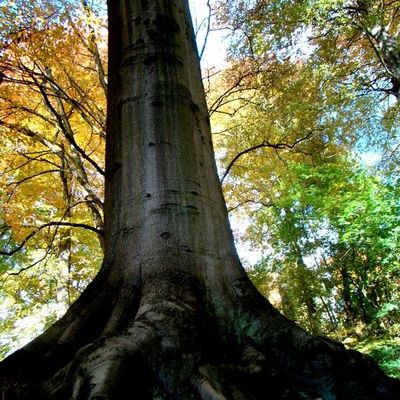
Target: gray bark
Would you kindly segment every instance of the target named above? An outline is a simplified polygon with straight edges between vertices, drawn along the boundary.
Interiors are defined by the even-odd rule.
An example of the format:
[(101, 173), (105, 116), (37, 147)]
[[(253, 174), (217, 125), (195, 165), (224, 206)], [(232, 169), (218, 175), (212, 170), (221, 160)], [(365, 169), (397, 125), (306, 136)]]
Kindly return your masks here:
[(105, 260), (98, 275), (64, 317), (38, 338), (0, 364), (2, 376), (3, 399), (160, 399), (315, 399), (395, 399), (396, 384), (383, 375), (372, 361), (355, 352), (347, 352), (340, 344), (309, 335), (279, 314), (256, 290), (248, 279), (236, 254), (214, 160), (209, 122), (187, 0), (109, 0), (110, 43), (106, 169), (105, 239)]

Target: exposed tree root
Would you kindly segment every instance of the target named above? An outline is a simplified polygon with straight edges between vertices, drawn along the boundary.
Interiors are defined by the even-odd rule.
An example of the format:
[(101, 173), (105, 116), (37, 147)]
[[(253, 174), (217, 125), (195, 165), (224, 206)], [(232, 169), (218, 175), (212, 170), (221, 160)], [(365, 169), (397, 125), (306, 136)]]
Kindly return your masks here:
[[(245, 281), (232, 283), (237, 300), (230, 295), (219, 299), (217, 308), (207, 301), (207, 289), (195, 278), (186, 274), (172, 274), (164, 273), (162, 286), (157, 284), (159, 277), (145, 287), (138, 306), (121, 298), (104, 309), (106, 300), (98, 295), (84, 301), (88, 310), (98, 316), (98, 325), (94, 328), (84, 317), (79, 328), (89, 330), (85, 335), (76, 328), (77, 318), (83, 313), (72, 310), (77, 316), (67, 315), (64, 319), (64, 332), (58, 327), (53, 328), (41, 338), (1, 364), (3, 400), (61, 400), (130, 399), (133, 391), (137, 399), (199, 399), (203, 400), (316, 399), (332, 400), (336, 399), (395, 400), (399, 390), (398, 383), (386, 377), (370, 359), (356, 352), (345, 350), (342, 345), (324, 338), (310, 336), (278, 313)], [(224, 302), (230, 306), (236, 304), (235, 312), (221, 317), (221, 307)], [(65, 332), (69, 332), (74, 343), (65, 345)], [(52, 343), (54, 332), (58, 332), (58, 342)], [(19, 365), (23, 366), (23, 373), (16, 373)], [(36, 367), (40, 372), (31, 374)], [(67, 356), (65, 348), (72, 350)], [(130, 289), (126, 288), (131, 299)]]

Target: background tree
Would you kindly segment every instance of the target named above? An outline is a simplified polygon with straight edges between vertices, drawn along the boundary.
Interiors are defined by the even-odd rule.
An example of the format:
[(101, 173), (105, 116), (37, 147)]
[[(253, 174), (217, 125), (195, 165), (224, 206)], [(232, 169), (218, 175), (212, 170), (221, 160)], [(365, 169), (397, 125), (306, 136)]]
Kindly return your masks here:
[[(352, 113), (359, 116), (356, 133), (363, 138), (359, 146), (365, 145), (368, 137), (368, 143), (384, 150), (389, 158), (395, 156), (398, 140), (398, 109), (396, 100), (396, 73), (390, 69), (389, 64), (395, 69), (398, 40), (398, 2), (368, 1), (364, 2), (320, 1), (290, 3), (279, 1), (255, 1), (250, 5), (241, 1), (229, 1), (219, 2), (221, 23), (233, 31), (230, 57), (236, 74), (254, 77), (263, 92), (283, 90), (281, 76), (285, 76), (285, 71), (289, 71), (290, 86), (295, 92), (297, 83), (307, 76), (309, 86), (314, 85), (319, 99), (318, 107), (320, 116), (325, 121), (334, 120), (337, 127), (342, 129), (345, 138), (355, 125)], [(340, 118), (344, 111), (349, 118)]]
[[(228, 208), (243, 221), (250, 217), (250, 227), (243, 237), (248, 244), (263, 254), (263, 260), (250, 272), (254, 282), (288, 315), (310, 330), (319, 329), (335, 337), (346, 338), (347, 344), (378, 337), (377, 345), (381, 347), (384, 336), (393, 343), (392, 360), (398, 360), (398, 315), (396, 311), (397, 291), (388, 281), (397, 281), (396, 261), (381, 266), (379, 260), (397, 252), (384, 247), (372, 246), (380, 254), (374, 263), (365, 262), (366, 257), (375, 258), (363, 253), (368, 246), (361, 245), (364, 239), (369, 243), (389, 243), (396, 248), (397, 235), (394, 224), (387, 231), (373, 221), (397, 220), (396, 206), (388, 200), (398, 190), (393, 186), (398, 169), (397, 149), (398, 131), (395, 78), (385, 64), (383, 54), (391, 43), (391, 66), (395, 65), (398, 17), (398, 2), (304, 2), (258, 1), (254, 2), (228, 1), (219, 3), (220, 23), (233, 32), (229, 56), (230, 66), (224, 79), (228, 84), (240, 80), (250, 95), (235, 108), (227, 102), (224, 115), (216, 117), (218, 153)], [(348, 167), (361, 154), (382, 158), (377, 169), (369, 168), (364, 186), (361, 182), (366, 176)], [(371, 289), (366, 289), (374, 268), (380, 271), (378, 281), (371, 279), (371, 286), (386, 287), (388, 296), (378, 307)], [(358, 230), (353, 246), (360, 239), (360, 249), (354, 250), (358, 273), (352, 268), (346, 230)], [(302, 250), (308, 265), (305, 274), (296, 252), (296, 247)], [(390, 193), (387, 198), (376, 198), (372, 193), (377, 181), (382, 192)], [(317, 194), (328, 204), (341, 204), (328, 212), (328, 207), (317, 201)], [(360, 319), (360, 307), (369, 309), (366, 323)], [(348, 218), (357, 215), (349, 210), (362, 210), (364, 218)], [(372, 204), (385, 204), (385, 216)], [(390, 372), (398, 375), (399, 365), (393, 362)], [(316, 172), (317, 176), (310, 189), (307, 182)], [(312, 292), (311, 301), (304, 295), (305, 289)], [(388, 326), (383, 315), (389, 315), (392, 322)], [(332, 189), (328, 198), (323, 185)], [(349, 178), (358, 181), (361, 185), (350, 183)], [(348, 191), (347, 196), (343, 195), (340, 187)], [(371, 231), (363, 225), (371, 223)], [(239, 101), (233, 95), (231, 101)]]
[[(386, 331), (392, 327), (395, 333), (395, 305), (392, 310), (392, 317), (385, 321), (383, 309), (397, 302), (397, 292), (390, 282), (396, 282), (398, 274), (398, 261), (392, 249), (398, 246), (397, 242), (398, 208), (393, 199), (390, 185), (371, 176), (367, 172), (342, 163), (341, 165), (317, 167), (298, 166), (292, 169), (300, 173), (299, 179), (275, 202), (274, 207), (253, 213), (254, 222), (249, 230), (249, 235), (258, 237), (257, 241), (271, 243), (270, 254), (262, 264), (267, 263), (271, 272), (280, 272), (277, 285), (288, 287), (293, 280), (300, 286), (306, 284), (309, 291), (314, 290), (312, 304), (319, 304), (320, 323), (326, 332), (334, 330), (338, 333), (344, 328), (356, 331), (358, 322), (377, 334), (383, 327)], [(296, 301), (302, 301), (304, 307), (310, 307), (301, 292), (296, 294), (288, 288), (281, 294), (286, 300), (292, 297), (291, 316), (297, 320), (310, 319), (309, 312), (305, 317), (301, 306), (296, 305)], [(301, 266), (296, 260), (296, 243), (308, 261), (307, 274), (305, 278)], [(327, 310), (329, 304), (336, 306)], [(295, 272), (299, 273), (299, 278), (295, 278)]]
[[(3, 245), (0, 254), (5, 259), (2, 270), (2, 299), (4, 305), (13, 305), (13, 312), (7, 311), (7, 323), (2, 333), (12, 345), (21, 344), (15, 337), (20, 330), (10, 331), (6, 328), (17, 323), (24, 327), (24, 317), (29, 322), (33, 310), (44, 315), (46, 325), (62, 314), (92, 278), (101, 261), (101, 247), (103, 240), (103, 175), (105, 128), (105, 104), (106, 82), (104, 57), (106, 52), (104, 17), (95, 3), (90, 10), (86, 3), (44, 1), (39, 3), (16, 2), (1, 8), (2, 31), (1, 36), (1, 91), (0, 138), (2, 151), (1, 186), (1, 216)], [(18, 261), (19, 256), (24, 259), (24, 264)]]

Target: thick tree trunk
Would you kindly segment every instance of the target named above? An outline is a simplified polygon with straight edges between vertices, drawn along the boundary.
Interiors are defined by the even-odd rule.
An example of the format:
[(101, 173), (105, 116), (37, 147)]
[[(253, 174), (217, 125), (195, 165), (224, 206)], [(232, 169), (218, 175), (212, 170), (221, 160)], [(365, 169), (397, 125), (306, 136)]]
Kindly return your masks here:
[(210, 129), (187, 0), (109, 0), (110, 46), (105, 222), (105, 260), (98, 275), (64, 317), (34, 341), (1, 363), (3, 399), (76, 399), (240, 399), (396, 399), (396, 383), (383, 375), (371, 360), (326, 339), (310, 336), (278, 313), (256, 290), (247, 278), (236, 254), (213, 156)]

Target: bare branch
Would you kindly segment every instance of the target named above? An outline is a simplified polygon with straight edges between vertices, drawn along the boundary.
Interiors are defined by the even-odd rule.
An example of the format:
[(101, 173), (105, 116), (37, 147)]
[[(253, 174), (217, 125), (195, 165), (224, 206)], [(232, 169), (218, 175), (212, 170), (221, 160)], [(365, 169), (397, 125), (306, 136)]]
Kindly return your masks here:
[(9, 276), (18, 276), (22, 273), (32, 268), (38, 264), (45, 260), (50, 252), (50, 249), (47, 249), (45, 255), (41, 258), (33, 263), (25, 267), (23, 267), (16, 272), (7, 272), (7, 275), (3, 282), (3, 285)]
[(300, 143), (310, 138), (314, 133), (312, 130), (309, 134), (302, 138), (298, 139), (291, 144), (287, 143), (270, 143), (267, 139), (261, 143), (248, 148), (240, 152), (231, 160), (222, 177), (220, 181), (222, 184), (226, 177), (229, 173), (233, 166), (237, 161), (240, 158), (246, 154), (250, 153), (261, 148), (272, 148), (276, 150), (292, 149), (296, 147)]
[(50, 100), (48, 94), (44, 89), (42, 85), (37, 80), (35, 76), (34, 78), (37, 83), (38, 88), (44, 100), (46, 105), (50, 111), (56, 119), (60, 128), (64, 134), (67, 139), (79, 154), (95, 168), (97, 172), (104, 176), (104, 172), (102, 168), (90, 157), (86, 153), (78, 144), (75, 139), (72, 131), (68, 125), (67, 118), (65, 114), (61, 114), (55, 109)]
[(25, 238), (17, 247), (10, 251), (0, 251), (0, 255), (5, 256), (12, 256), (23, 248), (24, 248), (27, 242), (34, 237), (37, 233), (46, 228), (54, 226), (68, 226), (70, 227), (86, 229), (95, 233), (102, 236), (103, 235), (103, 231), (99, 229), (89, 225), (81, 223), (77, 223), (58, 221), (50, 222), (42, 225), (38, 227), (32, 232), (27, 236)]
[(255, 200), (247, 199), (243, 201), (242, 201), (236, 205), (227, 209), (228, 213), (229, 213), (245, 205), (246, 204), (253, 204), (260, 205), (263, 207), (276, 207), (274, 203), (267, 203), (263, 202), (260, 200)]
[(203, 44), (200, 53), (199, 51), (199, 56), (200, 60), (202, 59), (208, 40), (209, 35), (211, 27), (212, 8), (211, 7), (210, 0), (207, 1), (208, 12), (207, 23), (206, 32)]
[[(83, 39), (79, 32), (77, 32), (85, 46), (90, 52), (93, 56), (95, 61), (96, 68), (99, 78), (100, 83), (105, 95), (107, 95), (107, 81), (105, 72), (96, 40), (96, 33), (93, 25), (88, 22), (87, 25), (90, 31), (89, 44), (87, 45)], [(87, 16), (87, 19), (89, 22), (92, 16), (92, 11), (89, 6), (87, 0), (81, 0), (81, 3)]]
[(53, 169), (55, 170), (50, 170), (42, 171), (33, 175), (29, 176), (18, 181), (12, 182), (11, 182), (6, 186), (18, 186), (23, 183), (27, 181), (35, 178), (42, 175), (50, 173), (58, 173), (63, 170), (59, 169)]

